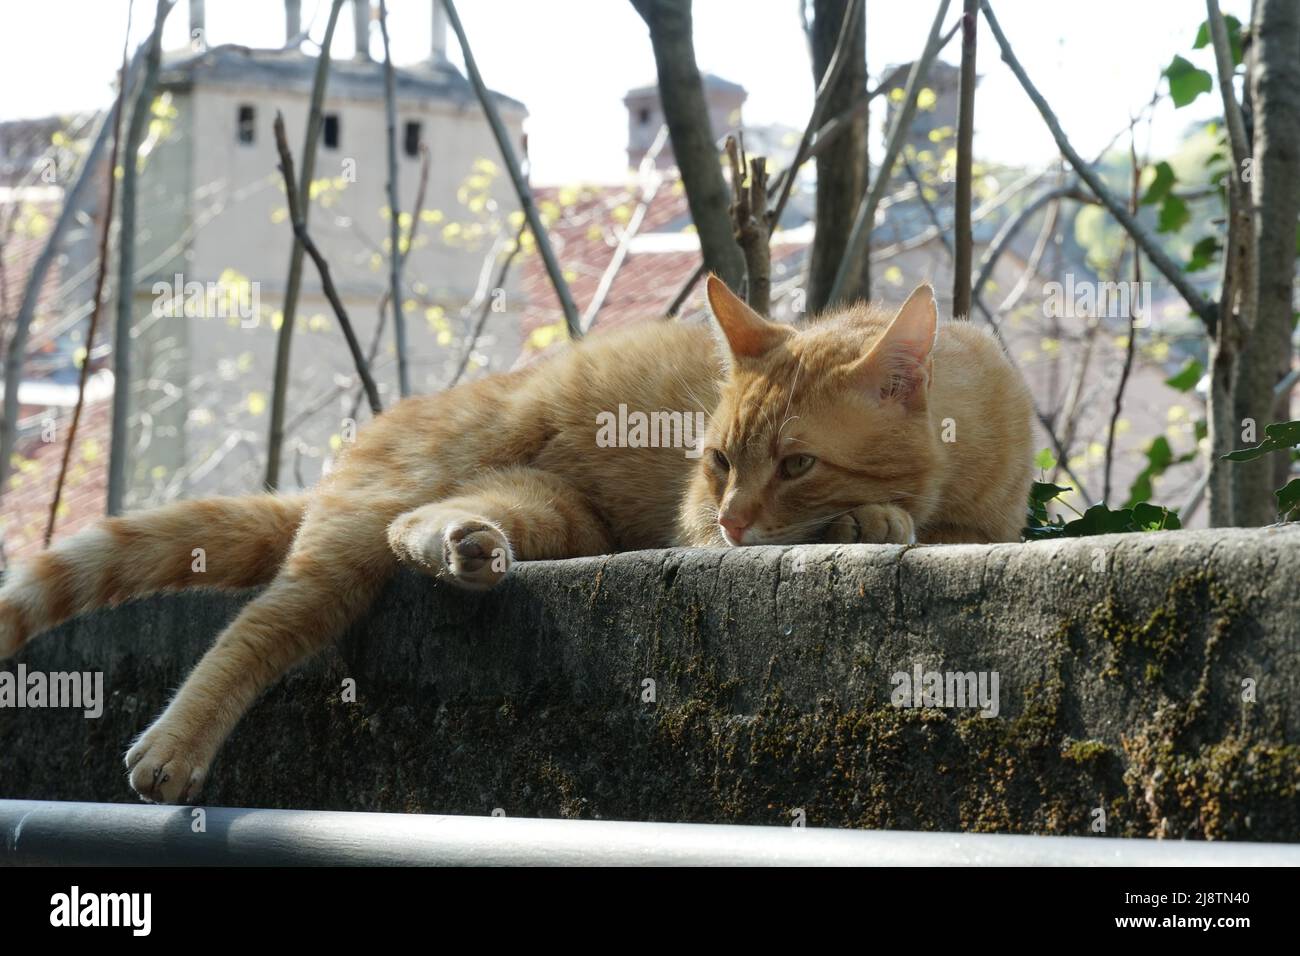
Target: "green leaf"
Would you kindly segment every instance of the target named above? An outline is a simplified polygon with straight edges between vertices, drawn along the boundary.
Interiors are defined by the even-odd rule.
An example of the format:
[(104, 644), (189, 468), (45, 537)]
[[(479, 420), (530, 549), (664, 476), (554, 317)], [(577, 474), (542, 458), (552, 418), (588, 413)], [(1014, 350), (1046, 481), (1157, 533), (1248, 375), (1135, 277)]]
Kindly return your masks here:
[(1211, 91), (1213, 87), (1213, 79), (1209, 73), (1196, 67), (1183, 57), (1175, 55), (1170, 64), (1163, 72), (1169, 82), (1170, 93), (1176, 108), (1181, 108), (1191, 103), (1200, 95)]
[(1221, 247), (1219, 240), (1214, 236), (1207, 236), (1198, 241), (1193, 247), (1191, 257), (1183, 269), (1188, 272), (1196, 272), (1211, 266)]
[(1204, 369), (1200, 361), (1192, 357), (1181, 370), (1173, 376), (1165, 380), (1166, 385), (1180, 392), (1187, 392), (1194, 388), (1204, 374)]
[(1139, 204), (1148, 205), (1162, 201), (1169, 193), (1176, 180), (1176, 176), (1169, 163), (1161, 160), (1155, 167), (1155, 175), (1142, 198)]
[(1061, 486), (1051, 483), (1034, 481), (1031, 486), (1030, 497), (1033, 502), (1047, 502), (1057, 497), (1062, 493), (1073, 490), (1072, 487)]
[(1127, 509), (1112, 511), (1103, 504), (1097, 504), (1087, 509), (1082, 517), (1066, 524), (1063, 534), (1067, 537), (1076, 537), (1130, 531), (1132, 523), (1132, 512)]
[(1153, 439), (1146, 451), (1147, 465), (1135, 478), (1131, 486), (1124, 508), (1132, 508), (1136, 503), (1148, 500), (1153, 492), (1152, 481), (1164, 473), (1170, 465), (1174, 463), (1174, 455), (1167, 439), (1162, 435)]
[(1190, 219), (1190, 212), (1185, 202), (1176, 195), (1170, 194), (1164, 200), (1160, 209), (1157, 226), (1157, 231), (1161, 233), (1178, 232)]
[(1300, 507), (1300, 478), (1294, 478), (1289, 481), (1287, 485), (1275, 492), (1276, 497), (1278, 498), (1279, 514), (1285, 516)]
[(1272, 452), (1291, 448), (1300, 444), (1300, 420), (1281, 423), (1273, 423), (1265, 426), (1265, 439), (1253, 448), (1237, 450), (1221, 457), (1225, 460), (1238, 461), (1250, 461)]
[(1042, 471), (1046, 471), (1054, 469), (1057, 463), (1056, 459), (1050, 449), (1044, 448), (1038, 452), (1034, 459), (1034, 463), (1035, 467)]
[(1167, 530), (1177, 530), (1181, 528), (1181, 524), (1176, 513), (1165, 507), (1151, 504), (1147, 502), (1141, 502), (1133, 506), (1132, 510), (1133, 522), (1139, 529), (1148, 531)]
[[(1242, 64), (1241, 24), (1237, 18), (1231, 15), (1225, 15), (1224, 19), (1234, 66)], [(1193, 49), (1201, 49), (1211, 45), (1211, 39), (1208, 20), (1200, 25), (1193, 45)]]

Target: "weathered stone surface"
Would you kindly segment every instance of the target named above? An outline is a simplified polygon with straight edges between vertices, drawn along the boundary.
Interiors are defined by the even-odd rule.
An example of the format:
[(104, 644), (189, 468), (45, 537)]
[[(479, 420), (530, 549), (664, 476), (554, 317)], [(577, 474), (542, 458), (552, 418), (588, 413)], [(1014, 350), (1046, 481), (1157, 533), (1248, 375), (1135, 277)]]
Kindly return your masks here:
[[(1100, 806), (1108, 835), (1300, 840), (1300, 527), (1128, 535), (1027, 545), (912, 548), (861, 546), (648, 552), (523, 566), (490, 596), (460, 595), (414, 576), (402, 577), (338, 646), (282, 680), (240, 725), (212, 769), (203, 801), (211, 805), (555, 816), (668, 821), (786, 823), (801, 809), (810, 825), (1089, 834)], [(197, 593), (149, 600), (82, 618), (35, 642), (2, 669), (103, 670), (109, 702), (98, 721), (67, 710), (0, 710), (0, 797), (130, 801), (120, 756), (245, 597)], [(895, 708), (891, 674), (923, 670), (999, 672), (1000, 716), (985, 720), (973, 709)], [(356, 680), (358, 702), (341, 702), (344, 678)], [(646, 680), (654, 681), (654, 702), (642, 701)]]

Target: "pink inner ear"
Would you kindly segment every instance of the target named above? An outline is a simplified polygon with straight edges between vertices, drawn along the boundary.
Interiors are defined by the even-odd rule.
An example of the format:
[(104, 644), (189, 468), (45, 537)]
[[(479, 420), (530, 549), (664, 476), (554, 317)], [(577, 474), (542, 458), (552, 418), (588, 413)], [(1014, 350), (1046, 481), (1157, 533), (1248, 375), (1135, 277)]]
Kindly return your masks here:
[(902, 343), (886, 345), (870, 355), (865, 362), (869, 387), (875, 390), (882, 400), (897, 400), (910, 404), (924, 393), (929, 383), (928, 352), (924, 357)]

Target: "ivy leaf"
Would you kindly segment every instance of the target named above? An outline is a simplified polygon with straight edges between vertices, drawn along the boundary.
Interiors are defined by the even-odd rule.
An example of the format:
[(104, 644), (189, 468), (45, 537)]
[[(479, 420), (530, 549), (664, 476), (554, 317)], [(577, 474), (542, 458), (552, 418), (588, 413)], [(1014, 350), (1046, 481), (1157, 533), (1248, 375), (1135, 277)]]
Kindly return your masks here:
[(1181, 529), (1181, 523), (1176, 513), (1167, 508), (1146, 502), (1141, 502), (1133, 506), (1132, 511), (1133, 523), (1141, 530), (1152, 531)]
[(1300, 444), (1300, 420), (1281, 423), (1273, 423), (1265, 426), (1266, 438), (1254, 447), (1235, 451), (1223, 456), (1222, 459), (1240, 462), (1254, 460), (1272, 452), (1287, 449)]
[(1157, 231), (1161, 233), (1178, 232), (1190, 219), (1190, 212), (1185, 202), (1176, 195), (1171, 194), (1165, 197), (1160, 209), (1157, 226)]
[(1166, 385), (1180, 392), (1187, 392), (1194, 388), (1204, 374), (1204, 369), (1200, 361), (1192, 357), (1181, 370), (1171, 377), (1165, 380)]
[(1103, 504), (1097, 504), (1087, 509), (1081, 517), (1066, 524), (1063, 533), (1065, 537), (1076, 537), (1101, 534), (1124, 532), (1129, 530), (1132, 523), (1132, 512), (1128, 509), (1113, 511)]
[[(1225, 15), (1224, 20), (1234, 66), (1240, 65), (1243, 59), (1240, 21), (1232, 15)], [(1212, 43), (1208, 19), (1200, 25), (1193, 45), (1193, 49), (1203, 49)]]
[(1155, 167), (1155, 175), (1148, 187), (1140, 202), (1141, 205), (1149, 205), (1162, 201), (1169, 193), (1176, 180), (1176, 175), (1167, 161), (1161, 161)]
[(1293, 478), (1282, 488), (1274, 492), (1278, 500), (1279, 514), (1285, 516), (1300, 507), (1300, 478)]
[(1070, 487), (1060, 486), (1052, 483), (1034, 481), (1031, 486), (1030, 497), (1032, 501), (1044, 503), (1053, 499), (1065, 492), (1074, 490)]
[(1147, 465), (1135, 478), (1130, 488), (1129, 495), (1124, 508), (1132, 508), (1136, 503), (1148, 500), (1153, 492), (1152, 481), (1164, 473), (1169, 466), (1175, 462), (1172, 449), (1165, 437), (1161, 435), (1153, 439), (1146, 451)]
[(1036, 468), (1042, 471), (1053, 470), (1056, 466), (1056, 459), (1050, 449), (1044, 448), (1038, 452), (1034, 459), (1034, 464)]
[(1183, 57), (1175, 55), (1170, 64), (1163, 72), (1169, 83), (1170, 93), (1176, 108), (1181, 108), (1191, 103), (1200, 95), (1211, 91), (1213, 87), (1213, 79), (1209, 73), (1196, 67)]
[(1188, 272), (1196, 272), (1206, 268), (1213, 264), (1214, 259), (1222, 246), (1216, 236), (1207, 236), (1198, 241), (1193, 247), (1191, 257), (1183, 269)]

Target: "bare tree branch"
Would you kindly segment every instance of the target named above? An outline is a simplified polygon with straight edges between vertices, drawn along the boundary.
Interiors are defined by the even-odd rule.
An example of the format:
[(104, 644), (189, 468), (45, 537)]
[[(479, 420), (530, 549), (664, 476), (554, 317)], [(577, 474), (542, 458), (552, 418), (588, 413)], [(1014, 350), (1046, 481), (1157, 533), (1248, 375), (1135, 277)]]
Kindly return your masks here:
[(957, 151), (956, 165), (953, 312), (954, 317), (969, 317), (971, 305), (971, 277), (973, 242), (971, 221), (972, 185), (972, 157), (975, 101), (978, 0), (964, 0), (962, 23), (963, 39), (961, 57)]
[(405, 319), (402, 309), (401, 282), (403, 256), (400, 250), (400, 209), (398, 197), (397, 129), (396, 113), (395, 76), (391, 55), (387, 22), (386, 0), (380, 0), (379, 6), (380, 14), (379, 19), (384, 51), (385, 103), (387, 138), (387, 161), (388, 175), (387, 190), (390, 218), (390, 288), (389, 299), (394, 329), (398, 371), (399, 395), (404, 398), (411, 394)]
[(530, 187), (525, 179), (508, 134), (492, 96), (481, 76), (453, 0), (441, 0), (461, 48), (469, 79), (487, 119), (512, 181), (522, 209), (534, 237), (548, 275), (564, 313), (566, 326), (570, 338), (576, 340), (582, 337), (579, 313), (552, 248), (547, 233), (535, 204)]
[(582, 328), (585, 334), (592, 327), (625, 260), (632, 240), (638, 232), (651, 203), (663, 181), (663, 176), (657, 169), (656, 160), (668, 138), (668, 128), (663, 125), (639, 165), (640, 195), (637, 205), (622, 232), (618, 244), (582, 317)]
[(158, 0), (154, 24), (145, 55), (144, 75), (133, 104), (123, 155), (122, 199), (118, 239), (119, 253), (116, 322), (114, 337), (114, 379), (107, 487), (107, 510), (110, 515), (119, 514), (123, 508), (126, 490), (129, 423), (128, 417), (131, 386), (131, 333), (134, 316), (135, 281), (134, 276), (138, 166), (138, 154), (149, 117), (161, 58), (161, 37), (165, 21), (174, 4), (174, 0)]
[[(1129, 310), (1127, 339), (1124, 359), (1108, 425), (1103, 468), (1103, 501), (1109, 504), (1111, 496), (1111, 480), (1116, 429), (1123, 407), (1124, 396), (1131, 372), (1136, 350), (1137, 322), (1139, 317), (1131, 303)], [(1142, 168), (1139, 164), (1135, 144), (1135, 136), (1130, 136), (1131, 178), (1130, 211), (1136, 215), (1139, 201), (1139, 185)], [(1133, 259), (1134, 281), (1140, 286), (1142, 281), (1141, 252), (1134, 241), (1133, 246)]]
[[(445, 388), (449, 389), (453, 387), (459, 382), (467, 368), (469, 360), (486, 323), (493, 301), (490, 295), (482, 296), (479, 315), (469, 335), (467, 336), (457, 368)], [(502, 261), (494, 283), (494, 288), (503, 288), (510, 268), (520, 250), (526, 224), (524, 223), (515, 237), (513, 244)]]
[[(266, 469), (264, 483), (267, 490), (273, 491), (278, 489), (291, 354), (291, 348), (301, 283), (304, 249), (295, 236), (282, 308), (282, 324), (278, 331), (270, 406), (270, 417)], [(329, 16), (315, 69), (302, 156), (302, 176), (298, 201), (305, 226), (310, 210), (310, 184), (314, 175), (317, 146), (323, 121), (322, 110), (330, 63), (330, 53), (334, 32), (344, 0), (332, 0)]]
[(288, 146), (282, 115), (277, 111), (274, 127), (281, 172), (284, 178), (289, 206), (289, 214), (295, 235), (317, 267), (325, 294), (335, 312), (353, 358), (358, 375), (365, 387), (372, 414), (377, 415), (382, 412), (382, 403), (352, 325), (332, 280), (328, 265), (308, 233), (302, 210), (299, 204), (292, 157)]
[(1180, 294), (1209, 330), (1213, 331), (1217, 318), (1217, 308), (1196, 290), (1183, 271), (1155, 241), (1150, 234), (1112, 193), (1096, 173), (1071, 146), (1051, 108), (1030, 80), (1016, 57), (987, 0), (981, 0), (981, 8), (990, 30), (1001, 50), (1002, 57), (1042, 116), (1058, 146), (1078, 174), (1112, 215), (1136, 241), (1153, 264)]
[(731, 183), (733, 197), (730, 208), (734, 233), (746, 260), (746, 301), (758, 314), (766, 316), (770, 310), (771, 275), (769, 237), (769, 228), (765, 214), (767, 207), (767, 179), (765, 159), (761, 157), (748, 159), (734, 136), (727, 136), (725, 151), (732, 170)]
[(113, 137), (109, 156), (106, 195), (103, 208), (98, 255), (98, 262), (91, 315), (85, 339), (85, 354), (78, 376), (78, 393), (62, 457), (44, 534), (44, 546), (48, 547), (52, 539), (71, 457), (76, 438), (85, 401), (85, 393), (91, 362), (92, 352), (102, 309), (103, 292), (109, 263), (108, 243), (113, 219), (116, 187), (116, 171), (121, 135), (121, 116), (125, 98), (128, 67), (128, 46), (133, 8), (132, 2), (128, 6), (127, 25), (123, 43), (122, 62), (119, 74), (119, 89), (111, 114)]
[(767, 218), (772, 228), (778, 223), (788, 201), (799, 168), (808, 156), (808, 151), (813, 135), (818, 129), (829, 102), (850, 59), (858, 20), (865, 0), (848, 0), (837, 41), (829, 63), (816, 92), (812, 110), (789, 168), (791, 172), (783, 177), (778, 198)]
[(916, 97), (941, 44), (941, 28), (950, 0), (941, 0), (922, 55), (913, 63), (905, 88), (903, 101), (894, 118), (887, 140), (885, 154), (878, 170), (876, 179), (863, 197), (856, 213), (852, 230), (828, 298), (829, 303), (834, 304), (842, 300), (850, 284), (850, 275), (854, 269), (859, 268), (871, 233), (877, 208), (892, 175), (893, 167), (910, 127), (916, 108)]
[(632, 5), (649, 30), (656, 66), (659, 98), (670, 133), (674, 157), (682, 178), (705, 264), (732, 288), (739, 288), (744, 264), (742, 252), (734, 241), (728, 213), (728, 188), (723, 175), (693, 43), (692, 0), (632, 0)]
[[(64, 192), (62, 207), (28, 276), (21, 303), (5, 350), (3, 412), (0, 416), (0, 499), (6, 491), (16, 444), (19, 413), (19, 393), (31, 327), (48, 271), (59, 255), (64, 234), (79, 213), (80, 197), (94, 177), (113, 128), (109, 111), (105, 111), (98, 120), (90, 139), (90, 145), (68, 188)], [(145, 40), (134, 53), (125, 83), (128, 90), (134, 87), (149, 41)]]

